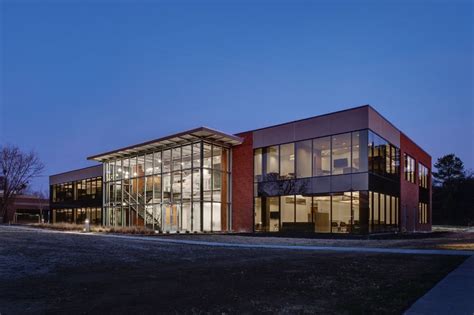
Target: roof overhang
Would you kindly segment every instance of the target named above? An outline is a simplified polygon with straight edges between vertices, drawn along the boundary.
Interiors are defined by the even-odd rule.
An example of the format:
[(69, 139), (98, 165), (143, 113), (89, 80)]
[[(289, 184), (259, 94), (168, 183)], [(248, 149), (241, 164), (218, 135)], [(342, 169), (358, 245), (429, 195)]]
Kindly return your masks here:
[(244, 140), (242, 138), (205, 127), (200, 127), (198, 128), (171, 135), (153, 140), (138, 144), (103, 153), (89, 157), (86, 159), (102, 162), (113, 159), (122, 157), (165, 149), (187, 144), (201, 140), (205, 140), (214, 143), (227, 147), (241, 144)]

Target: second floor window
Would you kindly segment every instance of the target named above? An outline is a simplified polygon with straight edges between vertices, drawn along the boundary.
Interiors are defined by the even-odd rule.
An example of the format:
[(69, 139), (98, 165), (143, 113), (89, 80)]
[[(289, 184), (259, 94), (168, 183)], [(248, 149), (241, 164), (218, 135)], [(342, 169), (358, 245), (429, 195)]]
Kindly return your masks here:
[(405, 153), (404, 154), (404, 176), (405, 180), (411, 182), (411, 183), (415, 183), (416, 181), (415, 174), (415, 159), (409, 155)]

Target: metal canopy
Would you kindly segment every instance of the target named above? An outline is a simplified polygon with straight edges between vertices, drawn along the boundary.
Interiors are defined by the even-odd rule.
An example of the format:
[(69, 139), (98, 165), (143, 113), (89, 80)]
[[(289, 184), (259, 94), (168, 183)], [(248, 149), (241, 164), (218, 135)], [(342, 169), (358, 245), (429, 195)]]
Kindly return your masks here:
[(239, 137), (205, 127), (200, 127), (195, 129), (194, 129), (142, 143), (126, 147), (111, 151), (88, 157), (87, 159), (101, 162), (113, 159), (132, 155), (142, 153), (174, 147), (200, 140), (205, 140), (228, 147), (241, 144), (243, 140)]

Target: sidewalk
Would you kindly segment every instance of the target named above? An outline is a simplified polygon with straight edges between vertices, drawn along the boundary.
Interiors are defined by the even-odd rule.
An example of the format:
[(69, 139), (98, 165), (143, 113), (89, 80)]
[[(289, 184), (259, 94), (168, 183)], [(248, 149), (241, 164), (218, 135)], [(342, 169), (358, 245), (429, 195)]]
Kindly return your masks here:
[(405, 315), (434, 314), (449, 314), (454, 315), (463, 314), (470, 315), (474, 314), (474, 256), (472, 256), (456, 269), (449, 274), (434, 287), (418, 300), (406, 311)]

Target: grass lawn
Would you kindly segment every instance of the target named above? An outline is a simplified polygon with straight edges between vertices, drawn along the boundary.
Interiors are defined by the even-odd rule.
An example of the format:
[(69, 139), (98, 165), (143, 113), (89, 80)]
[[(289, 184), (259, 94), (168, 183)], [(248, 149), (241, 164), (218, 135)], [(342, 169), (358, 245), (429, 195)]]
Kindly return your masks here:
[(66, 313), (245, 313), (335, 313), (340, 314), (375, 313), (400, 314), (448, 273), (460, 264), (466, 257), (446, 256), (314, 252), (283, 250), (228, 248), (220, 248), (190, 245), (168, 244), (148, 241), (117, 239), (94, 236), (12, 230), (0, 226), (0, 314), (57, 312)]

